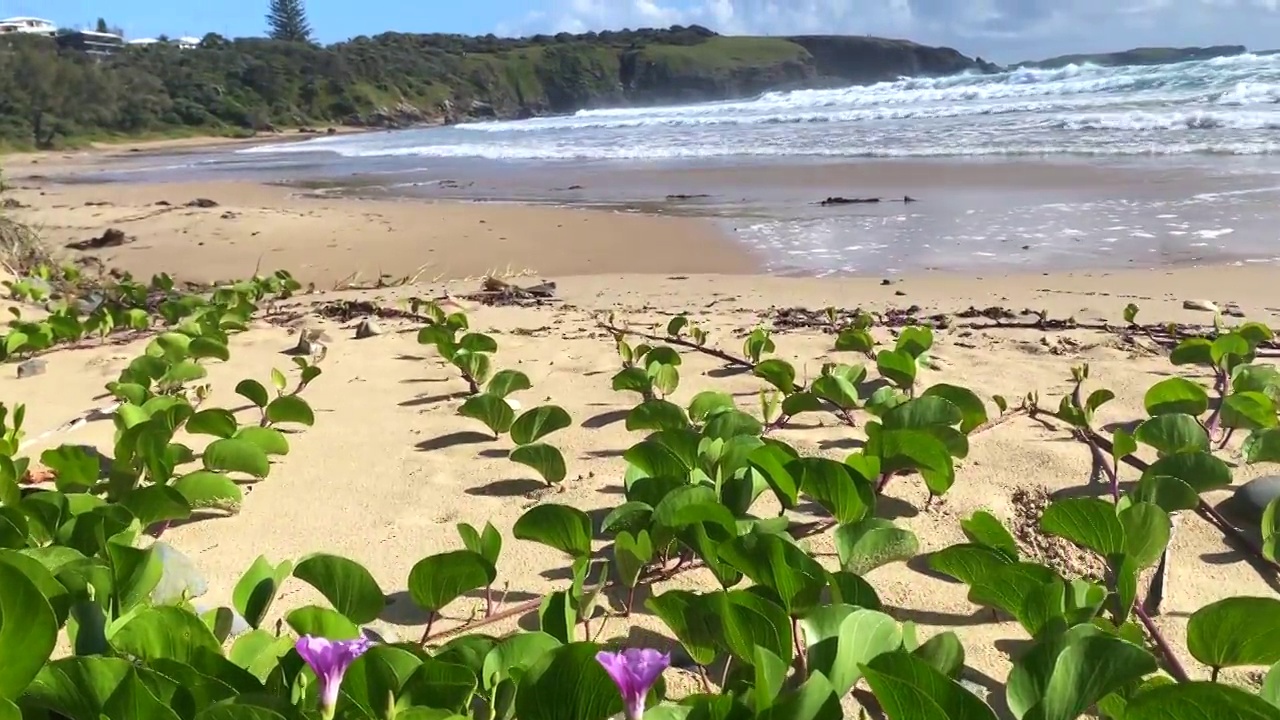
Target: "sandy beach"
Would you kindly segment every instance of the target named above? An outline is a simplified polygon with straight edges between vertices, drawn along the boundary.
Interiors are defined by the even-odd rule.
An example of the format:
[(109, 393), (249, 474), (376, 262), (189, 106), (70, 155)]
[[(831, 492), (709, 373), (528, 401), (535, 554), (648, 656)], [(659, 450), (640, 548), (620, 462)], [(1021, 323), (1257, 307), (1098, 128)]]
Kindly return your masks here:
[[(644, 437), (623, 427), (632, 397), (610, 390), (610, 377), (621, 368), (611, 337), (596, 325), (608, 312), (640, 331), (662, 334), (667, 319), (681, 311), (710, 333), (708, 345), (739, 355), (747, 331), (775, 325), (778, 308), (913, 309), (915, 316), (947, 315), (921, 386), (945, 382), (972, 388), (988, 401), (999, 394), (1014, 402), (1034, 391), (1049, 408), (1070, 388), (1071, 367), (1088, 362), (1091, 387), (1110, 387), (1118, 397), (1099, 412), (1097, 428), (1142, 419), (1145, 388), (1175, 372), (1209, 382), (1190, 368), (1174, 368), (1154, 343), (1116, 331), (1009, 329), (957, 316), (970, 308), (1045, 311), (1048, 317), (1119, 325), (1127, 303), (1140, 305), (1142, 321), (1212, 323), (1212, 316), (1182, 307), (1189, 298), (1235, 304), (1251, 320), (1280, 325), (1274, 267), (1222, 266), (1141, 271), (907, 276), (884, 285), (879, 278), (781, 278), (758, 274), (759, 260), (700, 219), (472, 202), (380, 201), (307, 196), (286, 188), (240, 183), (54, 185), (21, 175), (13, 180), (11, 217), (34, 225), (69, 259), (89, 256), (143, 278), (164, 270), (183, 280), (207, 282), (284, 268), (318, 290), (287, 301), (231, 342), (232, 360), (210, 365), (211, 403), (253, 417), (231, 389), (243, 377), (265, 380), (273, 367), (296, 374), (286, 354), (304, 327), (327, 335), (323, 374), (304, 394), (316, 410), (316, 426), (290, 436), (291, 450), (247, 496), (239, 514), (173, 527), (162, 539), (190, 557), (208, 580), (207, 604), (228, 603), (235, 581), (260, 553), (277, 562), (320, 550), (350, 557), (368, 566), (391, 599), (378, 628), (389, 635), (417, 639), (425, 621), (404, 592), (407, 574), (417, 559), (461, 545), (454, 524), (492, 522), (506, 539), (498, 567), (503, 609), (565, 586), (561, 557), (510, 536), (512, 522), (538, 501), (573, 505), (599, 519), (621, 501), (622, 451)], [(318, 311), (344, 299), (403, 309), (405, 299), (476, 291), (479, 275), (496, 272), (517, 285), (556, 282), (556, 300), (537, 307), (492, 307), (464, 299), (473, 326), (498, 340), (495, 367), (523, 370), (534, 386), (516, 396), (525, 408), (552, 402), (567, 409), (574, 423), (553, 438), (567, 459), (568, 477), (557, 491), (543, 491), (530, 470), (508, 460), (509, 439), (493, 440), (480, 424), (456, 414), (467, 386), (431, 349), (415, 342), (420, 322), (384, 317), (378, 336), (356, 340), (353, 328), (361, 318), (325, 319)], [(977, 510), (989, 510), (1020, 534), (1035, 523), (1033, 497), (1086, 485), (1091, 455), (1064, 427), (1018, 415), (974, 436), (951, 492), (929, 508), (918, 477), (890, 484), (879, 511), (918, 535), (922, 554), (964, 541), (958, 522)], [(1025, 632), (966, 601), (966, 588), (922, 571), (917, 563), (893, 563), (868, 574), (890, 615), (917, 623), (921, 639), (951, 629), (964, 641), (971, 680), (997, 689)], [(1206, 520), (1186, 512), (1172, 542), (1173, 569), (1163, 612), (1156, 620), (1195, 676), (1208, 675), (1184, 650), (1187, 616), (1206, 603), (1231, 595), (1275, 596), (1277, 578), (1250, 565)], [(29, 434), (50, 430), (106, 402), (102, 389), (147, 345), (141, 340), (52, 352), (44, 374), (17, 380), (11, 366), (0, 375), (0, 397), (7, 406), (26, 403)], [(677, 405), (708, 388), (731, 393), (747, 412), (757, 412), (763, 381), (701, 353), (684, 350)], [(841, 460), (857, 447), (863, 432), (814, 414), (776, 433), (803, 453)], [(832, 335), (813, 328), (776, 332), (777, 354), (811, 378), (826, 361), (857, 362), (859, 357), (834, 352)], [(608, 617), (602, 636), (671, 649), (656, 617), (643, 612), (628, 619)], [(53, 435), (30, 455), (65, 441), (111, 448), (112, 423), (93, 421), (71, 433)], [(295, 579), (282, 592), (272, 615), (323, 599)], [(115, 227), (131, 239), (124, 245), (81, 252), (65, 245), (98, 237)], [(472, 595), (450, 606), (444, 629), (480, 612), (484, 601)], [(656, 587), (709, 588), (715, 583), (705, 571), (694, 571)], [(837, 563), (829, 534), (805, 540), (830, 567)], [(332, 290), (356, 282), (417, 278), (412, 286)], [(695, 690), (693, 674), (669, 673), (672, 694)], [(486, 628), (492, 635), (530, 624), (527, 612)], [(1241, 464), (1235, 471), (1236, 486), (1269, 468)], [(1225, 489), (1204, 495), (1213, 504), (1231, 496)], [(872, 332), (882, 344), (893, 340), (889, 328)], [(763, 500), (756, 513), (771, 515), (777, 506)], [(187, 206), (202, 197), (217, 205)]]

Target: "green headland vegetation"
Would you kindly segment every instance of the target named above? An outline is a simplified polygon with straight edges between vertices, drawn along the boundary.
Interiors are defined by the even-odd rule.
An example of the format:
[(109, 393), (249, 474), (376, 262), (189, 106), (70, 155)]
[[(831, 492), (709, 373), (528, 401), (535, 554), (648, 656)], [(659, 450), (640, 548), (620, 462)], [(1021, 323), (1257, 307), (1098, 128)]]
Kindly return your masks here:
[(161, 43), (128, 47), (108, 57), (94, 58), (33, 36), (0, 40), (0, 148), (53, 148), (112, 138), (250, 133), (265, 130), (330, 125), (393, 127), (425, 122), (453, 122), (484, 117), (507, 118), (571, 112), (588, 107), (716, 100), (750, 96), (771, 90), (873, 82), (909, 75), (941, 75), (996, 67), (949, 48), (930, 47), (903, 40), (841, 36), (767, 37), (722, 36), (699, 26), (533, 36), (519, 39), (435, 34), (388, 33), (327, 45), (261, 38), (228, 39), (209, 33), (195, 49)]

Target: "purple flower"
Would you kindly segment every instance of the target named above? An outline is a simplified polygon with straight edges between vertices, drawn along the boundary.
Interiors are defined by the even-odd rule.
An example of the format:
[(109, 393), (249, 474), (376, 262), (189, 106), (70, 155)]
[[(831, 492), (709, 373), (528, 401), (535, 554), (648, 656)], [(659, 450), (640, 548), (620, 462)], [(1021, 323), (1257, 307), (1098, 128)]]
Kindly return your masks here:
[(670, 664), (670, 655), (651, 649), (627, 649), (618, 653), (599, 651), (596, 658), (617, 685), (625, 706), (625, 716), (627, 720), (640, 720), (644, 714), (646, 697), (653, 684)]
[(321, 683), (321, 711), (323, 717), (332, 719), (343, 677), (349, 666), (374, 644), (368, 639), (363, 637), (351, 640), (333, 640), (305, 635), (298, 639), (295, 647), (300, 656), (312, 669)]

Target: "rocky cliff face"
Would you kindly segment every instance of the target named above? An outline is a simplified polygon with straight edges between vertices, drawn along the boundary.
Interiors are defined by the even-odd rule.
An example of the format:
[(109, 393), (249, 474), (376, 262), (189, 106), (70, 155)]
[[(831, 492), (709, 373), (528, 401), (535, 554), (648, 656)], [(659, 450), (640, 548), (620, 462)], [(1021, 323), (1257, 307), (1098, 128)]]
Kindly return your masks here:
[(966, 71), (993, 72), (1001, 69), (978, 58), (970, 58), (951, 48), (925, 46), (911, 41), (859, 36), (797, 36), (789, 39), (808, 51), (812, 59), (812, 66), (817, 76), (857, 84), (889, 81), (904, 76), (937, 76), (954, 74)]

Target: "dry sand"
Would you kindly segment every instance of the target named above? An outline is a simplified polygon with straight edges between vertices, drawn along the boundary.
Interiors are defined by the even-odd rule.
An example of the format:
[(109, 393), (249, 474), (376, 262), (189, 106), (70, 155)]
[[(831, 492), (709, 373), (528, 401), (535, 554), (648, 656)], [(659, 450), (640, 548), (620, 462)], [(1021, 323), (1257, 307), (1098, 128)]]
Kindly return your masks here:
[[(614, 311), (640, 329), (655, 329), (680, 310), (711, 333), (710, 344), (739, 354), (744, 332), (771, 319), (770, 307), (905, 307), (952, 313), (972, 306), (1046, 310), (1054, 317), (1119, 319), (1126, 303), (1139, 303), (1144, 321), (1209, 321), (1208, 315), (1182, 310), (1182, 300), (1197, 297), (1236, 302), (1253, 319), (1280, 326), (1274, 268), (1233, 267), (1053, 276), (915, 277), (884, 287), (875, 279), (792, 279), (708, 272), (716, 268), (748, 272), (752, 262), (695, 222), (545, 208), (297, 199), (280, 189), (238, 185), (162, 187), (111, 185), (28, 189), (15, 196), (31, 206), (19, 216), (43, 222), (58, 243), (118, 227), (139, 239), (125, 248), (102, 251), (103, 261), (143, 274), (164, 269), (196, 280), (247, 274), (261, 259), (264, 270), (282, 266), (323, 287), (351, 273), (409, 275), (422, 264), (459, 277), (499, 266), (532, 266), (558, 285), (561, 303), (537, 308), (479, 307), (471, 313), (472, 326), (497, 338), (496, 367), (523, 370), (535, 387), (516, 396), (525, 408), (552, 401), (568, 409), (575, 423), (549, 439), (565, 452), (570, 472), (559, 492), (542, 493), (528, 470), (506, 459), (509, 440), (493, 441), (479, 424), (456, 414), (465, 385), (430, 349), (417, 344), (411, 322), (383, 321), (384, 334), (355, 341), (352, 326), (307, 316), (297, 322), (325, 329), (330, 337), (323, 375), (304, 393), (318, 412), (316, 426), (290, 437), (292, 450), (248, 496), (239, 515), (173, 527), (163, 538), (193, 558), (209, 580), (208, 602), (227, 603), (236, 579), (260, 553), (276, 561), (324, 550), (365, 563), (392, 598), (382, 626), (403, 638), (417, 638), (424, 620), (404, 593), (407, 572), (422, 556), (462, 547), (454, 524), (492, 522), (505, 536), (498, 581), (506, 608), (565, 585), (562, 558), (509, 535), (513, 521), (538, 501), (583, 508), (597, 518), (621, 501), (622, 451), (643, 437), (625, 430), (623, 420), (634, 398), (610, 390), (609, 379), (620, 367), (611, 338), (595, 326), (597, 314)], [(923, 385), (947, 381), (1013, 400), (1035, 390), (1048, 406), (1068, 390), (1072, 365), (1090, 363), (1092, 381), (1119, 395), (1099, 413), (1099, 427), (1141, 418), (1143, 391), (1176, 370), (1149, 346), (1095, 331), (974, 330), (958, 326), (937, 333), (937, 368), (922, 372)], [(919, 479), (894, 480), (880, 510), (917, 534), (924, 553), (963, 541), (958, 520), (982, 508), (1013, 524), (1032, 522), (1015, 492), (1082, 487), (1090, 476), (1090, 453), (1062, 429), (1018, 416), (972, 438), (971, 455), (959, 464), (956, 485), (943, 501), (924, 511), (926, 494)], [(952, 629), (963, 639), (974, 678), (993, 686), (1002, 681), (1025, 634), (1014, 622), (997, 622), (967, 601), (964, 588), (896, 563), (868, 575), (893, 616), (920, 624), (921, 638)], [(1274, 595), (1277, 580), (1261, 576), (1202, 518), (1187, 514), (1172, 543), (1174, 565), (1161, 624), (1196, 676), (1205, 673), (1181, 648), (1189, 613), (1209, 602), (1230, 595)], [(59, 351), (48, 356), (48, 373), (17, 381), (8, 369), (0, 383), (5, 404), (27, 403), (27, 429), (32, 436), (106, 402), (102, 387), (144, 349), (144, 340), (127, 345)], [(265, 381), (272, 367), (294, 370), (283, 352), (296, 343), (296, 330), (261, 323), (232, 341), (232, 361), (210, 366), (214, 405), (242, 408), (231, 388), (245, 376)], [(733, 393), (750, 412), (763, 381), (725, 371), (721, 362), (685, 351), (677, 404), (710, 387)], [(777, 434), (804, 452), (843, 460), (861, 434), (816, 414)], [(835, 355), (829, 334), (805, 331), (777, 334), (778, 354), (810, 376)], [(607, 619), (602, 636), (668, 647), (655, 618), (642, 612), (629, 620)], [(398, 297), (440, 295), (446, 286), (425, 282), (415, 287), (303, 296), (301, 302), (361, 297), (393, 307)], [(93, 422), (51, 440), (111, 446), (111, 422)], [(291, 580), (274, 612), (320, 600), (308, 586)], [(484, 607), (477, 596), (450, 605), (449, 618), (470, 618)], [(709, 587), (710, 578), (694, 571), (665, 586)], [(203, 195), (221, 203), (207, 211), (184, 208), (182, 203)], [(690, 676), (674, 671), (670, 684), (678, 691), (693, 688)], [(833, 552), (829, 535), (807, 541), (817, 551)], [(1269, 468), (1241, 467), (1236, 484)], [(456, 293), (476, 289), (471, 279), (448, 285)], [(512, 618), (486, 630), (495, 634), (516, 627)], [(892, 341), (888, 330), (877, 328), (878, 341)]]

